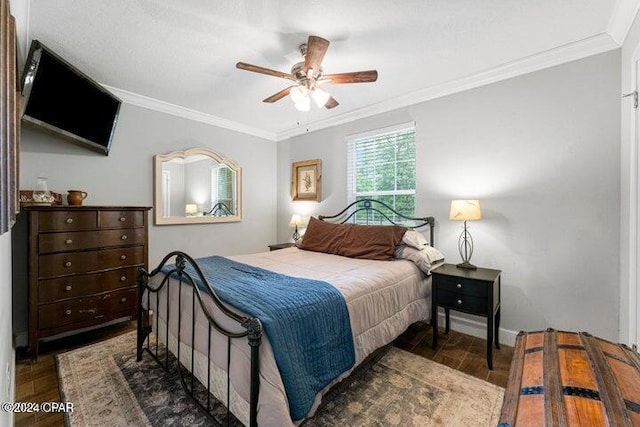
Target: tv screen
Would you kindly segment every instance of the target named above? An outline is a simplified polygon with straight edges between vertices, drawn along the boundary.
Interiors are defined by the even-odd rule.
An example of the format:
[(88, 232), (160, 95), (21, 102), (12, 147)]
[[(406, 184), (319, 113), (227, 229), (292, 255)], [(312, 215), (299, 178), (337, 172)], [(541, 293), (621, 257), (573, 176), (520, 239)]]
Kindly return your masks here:
[(68, 140), (104, 154), (108, 155), (119, 112), (121, 101), (101, 86), (35, 39), (31, 45), (23, 76), (22, 92), (23, 96), (23, 120), (30, 123), (61, 135)]

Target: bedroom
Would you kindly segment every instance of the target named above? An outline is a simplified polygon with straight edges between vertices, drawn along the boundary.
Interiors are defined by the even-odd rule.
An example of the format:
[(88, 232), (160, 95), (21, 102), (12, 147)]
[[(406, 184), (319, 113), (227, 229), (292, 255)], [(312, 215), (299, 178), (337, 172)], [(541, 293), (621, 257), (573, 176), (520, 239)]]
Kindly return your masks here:
[[(150, 265), (155, 265), (168, 250), (180, 249), (194, 256), (243, 254), (264, 251), (269, 243), (290, 241), (292, 231), (288, 224), (292, 214), (330, 214), (346, 205), (346, 159), (343, 140), (349, 135), (412, 121), (416, 124), (417, 148), (416, 214), (433, 215), (437, 220), (435, 243), (451, 262), (458, 262), (457, 240), (461, 224), (447, 220), (451, 199), (476, 198), (482, 202), (483, 220), (473, 223), (476, 265), (503, 270), (502, 340), (511, 346), (518, 330), (561, 329), (586, 331), (609, 340), (632, 343), (629, 284), (634, 283), (636, 262), (630, 263), (636, 210), (637, 196), (631, 196), (638, 170), (630, 151), (630, 99), (621, 100), (619, 95), (633, 91), (631, 66), (640, 35), (640, 21), (636, 17), (637, 1), (619, 1), (607, 5), (607, 16), (591, 17), (592, 32), (572, 33), (573, 39), (521, 53), (516, 50), (521, 61), (496, 60), (486, 73), (441, 93), (424, 91), (409, 99), (337, 119), (329, 126), (300, 133), (294, 122), (311, 120), (288, 104), (262, 106), (261, 98), (284, 87), (276, 78), (258, 87), (267, 78), (232, 69), (227, 74), (249, 85), (237, 102), (248, 108), (276, 107), (295, 132), (276, 140), (252, 134), (252, 119), (244, 119), (240, 130), (179, 116), (173, 108), (157, 103), (142, 107), (143, 98), (123, 104), (110, 156), (99, 156), (31, 129), (23, 129), (20, 157), (20, 188), (33, 188), (37, 176), (48, 176), (50, 188), (61, 192), (78, 187), (90, 193), (86, 205), (153, 205), (153, 155), (200, 146), (209, 147), (243, 166), (244, 217), (241, 222), (227, 224), (150, 227)], [(10, 2), (17, 20), (19, 48), (24, 56), (33, 33), (80, 66), (85, 60), (64, 49), (74, 41), (52, 37), (53, 28), (42, 24), (50, 8), (41, 2)], [(291, 163), (309, 159), (323, 159), (323, 200), (317, 204), (293, 203), (290, 195)], [(11, 237), (2, 234), (2, 322), (0, 366), (13, 372), (10, 283)], [(359, 37), (355, 28), (352, 35), (324, 33), (321, 24), (310, 29), (299, 23), (292, 31), (337, 38), (328, 51)], [(382, 85), (384, 64), (375, 63), (376, 55), (360, 53), (343, 66), (348, 70), (379, 68)], [(483, 323), (456, 316), (453, 329), (482, 336)], [(377, 84), (345, 88), (354, 100), (375, 88)], [(230, 66), (240, 59), (267, 66), (254, 56), (242, 56), (239, 50)], [(567, 12), (558, 22), (581, 21)], [(12, 388), (3, 374), (1, 390)], [(569, 12), (576, 3), (567, 1), (562, 10)], [(288, 69), (284, 59), (273, 68)], [(380, 45), (383, 50), (393, 50), (392, 43)], [(215, 85), (204, 91), (216, 96)], [(103, 81), (98, 68), (92, 76)]]

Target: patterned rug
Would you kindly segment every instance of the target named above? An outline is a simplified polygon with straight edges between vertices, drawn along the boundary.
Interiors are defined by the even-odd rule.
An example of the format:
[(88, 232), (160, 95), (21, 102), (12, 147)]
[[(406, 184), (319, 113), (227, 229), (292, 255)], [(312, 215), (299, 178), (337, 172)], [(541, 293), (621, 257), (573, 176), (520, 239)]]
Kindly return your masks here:
[[(360, 368), (326, 395), (321, 406), (312, 419), (306, 421), (302, 426), (497, 426), (504, 392), (501, 388), (405, 351), (390, 347), (386, 352)], [(167, 374), (146, 354), (140, 363), (135, 361), (135, 332), (130, 332), (118, 337), (56, 356), (61, 398), (74, 404), (74, 412), (66, 415), (66, 424), (70, 426), (206, 426), (212, 423), (184, 393), (177, 374)], [(215, 418), (226, 423), (222, 408)], [(231, 420), (230, 425), (237, 425), (237, 420)]]

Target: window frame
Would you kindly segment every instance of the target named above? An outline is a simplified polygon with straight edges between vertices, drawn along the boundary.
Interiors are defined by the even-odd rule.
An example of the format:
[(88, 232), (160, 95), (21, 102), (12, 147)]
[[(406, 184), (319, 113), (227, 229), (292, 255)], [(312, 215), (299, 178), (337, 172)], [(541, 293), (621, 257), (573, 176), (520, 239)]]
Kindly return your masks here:
[[(414, 189), (405, 189), (365, 191), (358, 192), (356, 188), (357, 182), (357, 174), (356, 143), (361, 140), (366, 139), (380, 138), (385, 135), (399, 133), (409, 130), (413, 130), (414, 134), (414, 150), (417, 148), (415, 143), (416, 133), (416, 126), (414, 121), (372, 130), (366, 132), (348, 135), (345, 138), (347, 153), (347, 203), (350, 204), (362, 198), (377, 198), (380, 196), (399, 196), (408, 195), (413, 197), (414, 205), (414, 212), (400, 212), (403, 214), (411, 217), (415, 216), (415, 207), (416, 187), (417, 180), (414, 174)], [(397, 172), (394, 179), (395, 186), (397, 189)], [(396, 168), (399, 161), (395, 158), (393, 162)], [(415, 165), (416, 159), (415, 150), (413, 160)], [(395, 202), (391, 207), (396, 209)]]

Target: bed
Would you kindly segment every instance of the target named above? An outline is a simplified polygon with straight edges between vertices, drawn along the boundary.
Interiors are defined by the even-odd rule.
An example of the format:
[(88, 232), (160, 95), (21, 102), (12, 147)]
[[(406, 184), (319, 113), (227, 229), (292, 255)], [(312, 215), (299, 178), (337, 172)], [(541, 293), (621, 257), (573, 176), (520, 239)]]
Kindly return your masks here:
[[(430, 320), (430, 269), (442, 261), (433, 247), (433, 217), (409, 218), (399, 214), (384, 203), (373, 200), (359, 200), (335, 215), (312, 218), (301, 245), (276, 251), (229, 257), (206, 257), (195, 260), (183, 252), (170, 252), (151, 273), (141, 270), (139, 274), (138, 335), (137, 356), (139, 361), (147, 353), (167, 370), (177, 369), (185, 389), (216, 423), (220, 423), (220, 406), (213, 402), (222, 402), (227, 413), (221, 418), (233, 418), (246, 425), (297, 425), (315, 412), (324, 394), (334, 385), (346, 377), (372, 353), (391, 342), (413, 323)], [(376, 248), (385, 252), (370, 259), (359, 251), (363, 246), (371, 250), (384, 235), (392, 236), (391, 260), (384, 260), (390, 248)], [(289, 307), (279, 307), (290, 294), (299, 294), (299, 314), (288, 314)], [(428, 227), (429, 245), (419, 232), (400, 230), (399, 222), (408, 229)], [(246, 295), (261, 286), (266, 290), (259, 297)], [(356, 218), (368, 226), (348, 224)], [(170, 364), (169, 351), (180, 364)], [(345, 238), (350, 239), (352, 248), (345, 244)], [(168, 352), (159, 351), (164, 346)]]

